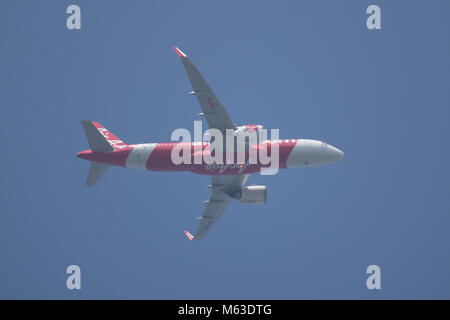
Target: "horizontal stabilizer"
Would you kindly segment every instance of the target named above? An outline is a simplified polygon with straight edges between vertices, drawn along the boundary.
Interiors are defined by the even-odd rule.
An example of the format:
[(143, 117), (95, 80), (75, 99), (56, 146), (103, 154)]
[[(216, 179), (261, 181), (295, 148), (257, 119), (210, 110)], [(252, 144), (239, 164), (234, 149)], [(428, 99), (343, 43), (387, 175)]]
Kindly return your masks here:
[(88, 175), (86, 183), (87, 187), (88, 186), (94, 185), (104, 174), (108, 168), (110, 166), (105, 164), (95, 162), (91, 162), (91, 164)]

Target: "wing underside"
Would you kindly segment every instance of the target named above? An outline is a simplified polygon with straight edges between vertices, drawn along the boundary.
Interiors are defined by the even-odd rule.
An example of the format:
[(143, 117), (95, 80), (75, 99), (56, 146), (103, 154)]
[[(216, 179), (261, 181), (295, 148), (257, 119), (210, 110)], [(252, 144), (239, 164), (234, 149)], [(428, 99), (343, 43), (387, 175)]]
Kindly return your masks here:
[(232, 200), (232, 198), (222, 191), (218, 190), (214, 190), (210, 198), (206, 208), (202, 216), (198, 218), (199, 222), (200, 222), (196, 232), (194, 235), (194, 240), (200, 240), (209, 232), (220, 217), (230, 204)]
[[(176, 47), (174, 47), (175, 51), (182, 62), (193, 88), (192, 94), (196, 96), (202, 109), (202, 113), (208, 122), (210, 128), (215, 128), (220, 130), (225, 133), (225, 129), (236, 129), (236, 125), (207, 83), (197, 68), (191, 61), (186, 54)], [(198, 218), (199, 224), (196, 232), (193, 236), (187, 231), (185, 231), (186, 236), (191, 240), (200, 240), (210, 231), (220, 217), (231, 203), (232, 199), (228, 192), (239, 189), (248, 180), (248, 175), (224, 175), (222, 176), (212, 176), (212, 193), (202, 216)]]
[(187, 56), (180, 50), (176, 47), (174, 47), (177, 54), (180, 57), (193, 88), (192, 94), (196, 95), (204, 115), (208, 122), (210, 128), (216, 128), (223, 131), (227, 129), (235, 129), (236, 125), (215, 95), (197, 68)]
[(230, 204), (233, 199), (226, 193), (238, 189), (248, 180), (249, 175), (230, 175), (228, 176), (212, 176), (212, 193), (210, 198), (207, 202), (207, 206), (202, 216), (196, 219), (200, 222), (196, 232), (192, 238), (195, 240), (201, 240), (212, 228)]

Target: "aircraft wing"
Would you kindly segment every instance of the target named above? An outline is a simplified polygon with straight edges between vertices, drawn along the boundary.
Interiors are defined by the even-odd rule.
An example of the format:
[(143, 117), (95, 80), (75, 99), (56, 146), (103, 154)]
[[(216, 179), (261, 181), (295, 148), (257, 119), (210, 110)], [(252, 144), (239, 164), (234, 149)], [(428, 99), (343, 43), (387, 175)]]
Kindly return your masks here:
[(202, 109), (204, 115), (208, 122), (210, 128), (214, 128), (224, 131), (227, 129), (235, 129), (236, 127), (235, 123), (230, 117), (219, 100), (217, 98), (194, 64), (190, 60), (181, 50), (176, 47), (173, 47), (180, 58), (184, 66), (193, 88), (192, 94), (196, 95)]
[(243, 184), (247, 181), (249, 175), (225, 175), (223, 176), (212, 176), (212, 195), (208, 201), (207, 206), (202, 216), (197, 219), (201, 222), (200, 223), (196, 232), (193, 236), (188, 232), (184, 231), (190, 240), (200, 240), (209, 232), (220, 217), (230, 204), (232, 199), (226, 192), (241, 188)]

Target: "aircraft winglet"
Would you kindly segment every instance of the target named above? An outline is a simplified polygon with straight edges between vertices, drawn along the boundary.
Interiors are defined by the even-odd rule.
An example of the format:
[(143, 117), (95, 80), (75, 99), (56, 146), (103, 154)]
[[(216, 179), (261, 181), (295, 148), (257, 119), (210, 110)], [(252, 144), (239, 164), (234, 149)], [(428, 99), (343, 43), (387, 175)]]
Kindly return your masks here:
[(194, 239), (194, 236), (187, 231), (185, 230), (184, 232), (188, 239), (191, 241)]
[(187, 55), (180, 50), (180, 49), (175, 46), (173, 47), (175, 51), (180, 58), (187, 58)]

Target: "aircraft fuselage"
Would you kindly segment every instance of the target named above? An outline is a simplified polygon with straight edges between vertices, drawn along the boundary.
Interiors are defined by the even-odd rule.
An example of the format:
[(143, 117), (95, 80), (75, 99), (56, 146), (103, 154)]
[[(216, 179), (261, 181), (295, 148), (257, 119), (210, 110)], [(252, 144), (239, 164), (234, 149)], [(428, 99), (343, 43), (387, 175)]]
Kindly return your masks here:
[[(88, 160), (105, 164), (130, 168), (134, 168), (145, 169), (151, 171), (189, 171), (197, 174), (210, 175), (225, 175), (248, 174), (260, 172), (261, 170), (270, 166), (261, 162), (258, 156), (255, 163), (249, 162), (249, 152), (245, 154), (243, 162), (232, 161), (232, 163), (228, 163), (224, 155), (222, 163), (207, 163), (203, 156), (197, 158), (201, 161), (195, 160), (195, 152), (204, 154), (210, 151), (210, 142), (198, 142), (188, 143), (187, 149), (191, 151), (191, 159), (190, 163), (174, 164), (172, 160), (172, 151), (179, 142), (170, 142), (168, 143), (155, 143), (124, 145), (120, 148), (116, 148), (113, 152), (105, 153), (86, 150), (78, 153), (77, 157)], [(269, 140), (251, 147), (259, 150), (261, 148), (269, 148), (269, 152), (272, 145), (277, 144), (279, 152), (279, 168), (283, 169), (297, 167), (315, 166), (329, 164), (338, 161), (343, 157), (343, 153), (338, 149), (321, 141), (305, 139), (285, 139), (281, 140)], [(234, 159), (237, 160), (237, 153), (234, 153)]]

